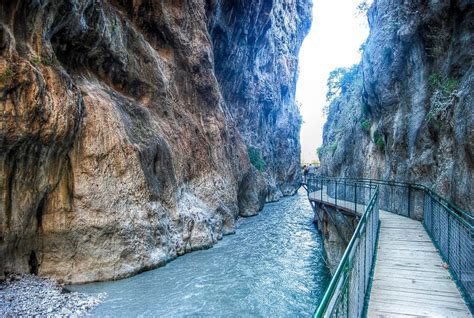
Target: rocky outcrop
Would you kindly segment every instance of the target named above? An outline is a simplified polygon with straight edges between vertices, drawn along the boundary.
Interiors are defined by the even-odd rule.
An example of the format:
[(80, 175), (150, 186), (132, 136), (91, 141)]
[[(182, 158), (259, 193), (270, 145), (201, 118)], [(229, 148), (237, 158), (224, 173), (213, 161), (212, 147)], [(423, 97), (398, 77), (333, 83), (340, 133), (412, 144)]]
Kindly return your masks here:
[[(261, 208), (268, 192), (271, 198), (293, 193), (299, 158), (299, 114), (294, 102), (294, 93), (297, 74), (297, 52), (308, 27), (310, 4), (304, 0), (276, 3), (272, 1), (241, 2), (231, 1), (87, 1), (63, 0), (59, 1), (7, 1), (0, 5), (0, 272), (26, 272), (49, 276), (71, 283), (120, 278), (162, 264), (186, 252), (211, 246), (225, 234), (233, 232), (238, 214), (251, 215)], [(259, 148), (267, 164), (262, 174), (249, 163), (248, 146)]]
[(474, 77), (472, 48), (474, 44), (474, 7), (471, 1), (444, 1), (412, 2), (375, 0), (368, 13), (370, 32), (363, 54), (362, 62), (350, 72), (351, 85), (330, 104), (328, 119), (324, 129), (324, 142), (321, 172), (326, 175), (374, 178), (422, 183), (431, 187), (464, 209), (474, 211), (474, 201), (472, 194), (474, 183), (474, 114), (472, 106)]

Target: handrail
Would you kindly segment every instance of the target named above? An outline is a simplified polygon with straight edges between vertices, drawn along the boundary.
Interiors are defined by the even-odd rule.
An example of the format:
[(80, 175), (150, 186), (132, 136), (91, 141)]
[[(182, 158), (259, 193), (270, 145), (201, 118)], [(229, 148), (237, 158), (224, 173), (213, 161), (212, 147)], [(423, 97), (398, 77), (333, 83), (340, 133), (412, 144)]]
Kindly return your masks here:
[(400, 186), (411, 187), (415, 189), (422, 190), (431, 194), (442, 204), (449, 210), (449, 212), (455, 216), (459, 216), (463, 218), (467, 218), (469, 220), (465, 220), (468, 226), (473, 227), (474, 219), (474, 214), (459, 207), (452, 202), (444, 198), (439, 194), (429, 187), (421, 184), (396, 181), (362, 178), (359, 179), (355, 178), (329, 177), (325, 176), (317, 176), (314, 174), (309, 174), (306, 179), (321, 178), (331, 180), (349, 180), (355, 182), (371, 182), (379, 184), (390, 185), (396, 185)]
[[(362, 215), (337, 268), (333, 276), (318, 308), (313, 317), (325, 317), (330, 315), (336, 305), (337, 297), (336, 293), (340, 294), (348, 283), (348, 274), (352, 267), (351, 263), (354, 259), (356, 250), (360, 245), (361, 235), (367, 232), (367, 227), (368, 221), (374, 212), (374, 208), (379, 194), (378, 186), (365, 184), (365, 182), (352, 182), (352, 185), (367, 188), (371, 188), (375, 190), (372, 195)], [(321, 192), (323, 188), (323, 180), (326, 178), (319, 178), (321, 181)], [(378, 227), (378, 216), (377, 218), (377, 229)], [(364, 242), (364, 246), (368, 243)]]
[(341, 274), (349, 268), (350, 254), (351, 254), (356, 241), (360, 235), (363, 227), (366, 226), (367, 222), (368, 215), (373, 212), (373, 207), (377, 198), (378, 194), (378, 188), (377, 188), (365, 211), (360, 220), (348, 245), (334, 274), (319, 306), (317, 310), (314, 315), (314, 317), (323, 317), (329, 305), (329, 302), (334, 295), (337, 286), (343, 285), (345, 283), (339, 281), (343, 278)]

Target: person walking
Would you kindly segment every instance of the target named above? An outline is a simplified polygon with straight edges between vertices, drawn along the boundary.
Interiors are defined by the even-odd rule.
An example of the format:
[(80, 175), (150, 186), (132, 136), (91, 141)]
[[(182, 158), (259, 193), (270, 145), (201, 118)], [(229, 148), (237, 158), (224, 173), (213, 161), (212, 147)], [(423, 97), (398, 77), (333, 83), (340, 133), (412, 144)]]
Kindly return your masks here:
[(309, 167), (306, 165), (304, 165), (303, 168), (303, 182), (305, 183), (307, 182), (307, 178), (309, 171)]

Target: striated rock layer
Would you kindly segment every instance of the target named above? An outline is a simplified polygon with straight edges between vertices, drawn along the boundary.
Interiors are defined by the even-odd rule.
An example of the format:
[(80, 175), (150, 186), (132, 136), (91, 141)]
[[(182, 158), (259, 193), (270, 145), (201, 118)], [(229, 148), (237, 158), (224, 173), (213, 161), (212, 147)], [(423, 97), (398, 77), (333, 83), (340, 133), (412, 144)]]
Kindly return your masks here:
[(421, 183), (428, 185), (464, 209), (474, 211), (474, 199), (472, 195), (474, 184), (474, 127), (473, 88), (474, 6), (471, 1), (419, 1), (409, 2), (401, 1), (375, 0), (368, 13), (370, 32), (365, 48), (361, 64), (353, 69), (351, 85), (330, 104), (328, 119), (324, 129), (324, 146), (321, 151), (322, 157), (321, 173), (336, 176), (375, 178)]
[[(294, 102), (298, 50), (310, 24), (310, 0), (279, 1), (127, 1), (63, 0), (58, 1), (3, 1), (0, 7), (0, 276), (7, 272), (27, 272), (50, 276), (69, 283), (121, 278), (162, 264), (186, 252), (211, 246), (224, 235), (233, 232), (237, 215), (251, 215), (261, 208), (264, 202), (295, 191), (299, 159), (299, 113)], [(249, 162), (248, 145), (260, 149), (266, 164), (264, 173), (260, 173)]]

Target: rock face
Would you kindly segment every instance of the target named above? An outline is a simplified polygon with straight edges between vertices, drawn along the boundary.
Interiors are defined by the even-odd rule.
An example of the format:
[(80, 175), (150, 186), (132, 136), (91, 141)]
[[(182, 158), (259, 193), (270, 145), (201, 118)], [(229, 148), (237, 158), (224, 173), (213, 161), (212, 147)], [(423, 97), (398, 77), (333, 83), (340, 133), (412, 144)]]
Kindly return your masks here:
[[(0, 276), (5, 272), (37, 273), (72, 283), (121, 278), (146, 269), (158, 266), (186, 252), (211, 246), (224, 235), (234, 231), (234, 223), (238, 215), (251, 215), (261, 208), (266, 197), (270, 199), (294, 192), (299, 160), (299, 113), (294, 102), (298, 49), (310, 23), (310, 2), (305, 0), (297, 0), (278, 3), (271, 1), (89, 1), (63, 0), (59, 1), (5, 1), (0, 6)], [(262, 174), (249, 163), (248, 145), (260, 149), (267, 164)]]
[(334, 274), (339, 264), (358, 223), (358, 219), (349, 215), (345, 215), (339, 210), (327, 205), (315, 203), (313, 223), (317, 226), (323, 237), (324, 248), (326, 253), (326, 263), (331, 273)]
[(298, 52), (303, 39), (310, 25), (311, 6), (305, 1), (290, 1), (284, 2), (259, 0), (257, 1), (227, 1), (220, 7), (211, 22), (210, 33), (213, 40), (216, 65), (216, 75), (221, 87), (228, 111), (234, 120), (246, 144), (259, 150), (267, 167), (265, 174), (270, 183), (267, 201), (277, 200), (283, 195), (292, 195), (299, 188), (300, 174), (300, 154), (299, 133), (301, 118), (295, 102), (295, 92), (298, 70)]
[(324, 142), (321, 172), (325, 175), (374, 178), (422, 183), (431, 187), (464, 209), (474, 211), (474, 199), (472, 195), (474, 184), (474, 125), (473, 86), (474, 6), (471, 1), (436, 1), (414, 2), (375, 0), (368, 13), (370, 32), (360, 65), (353, 69), (350, 87), (330, 104), (328, 119), (324, 129)]

